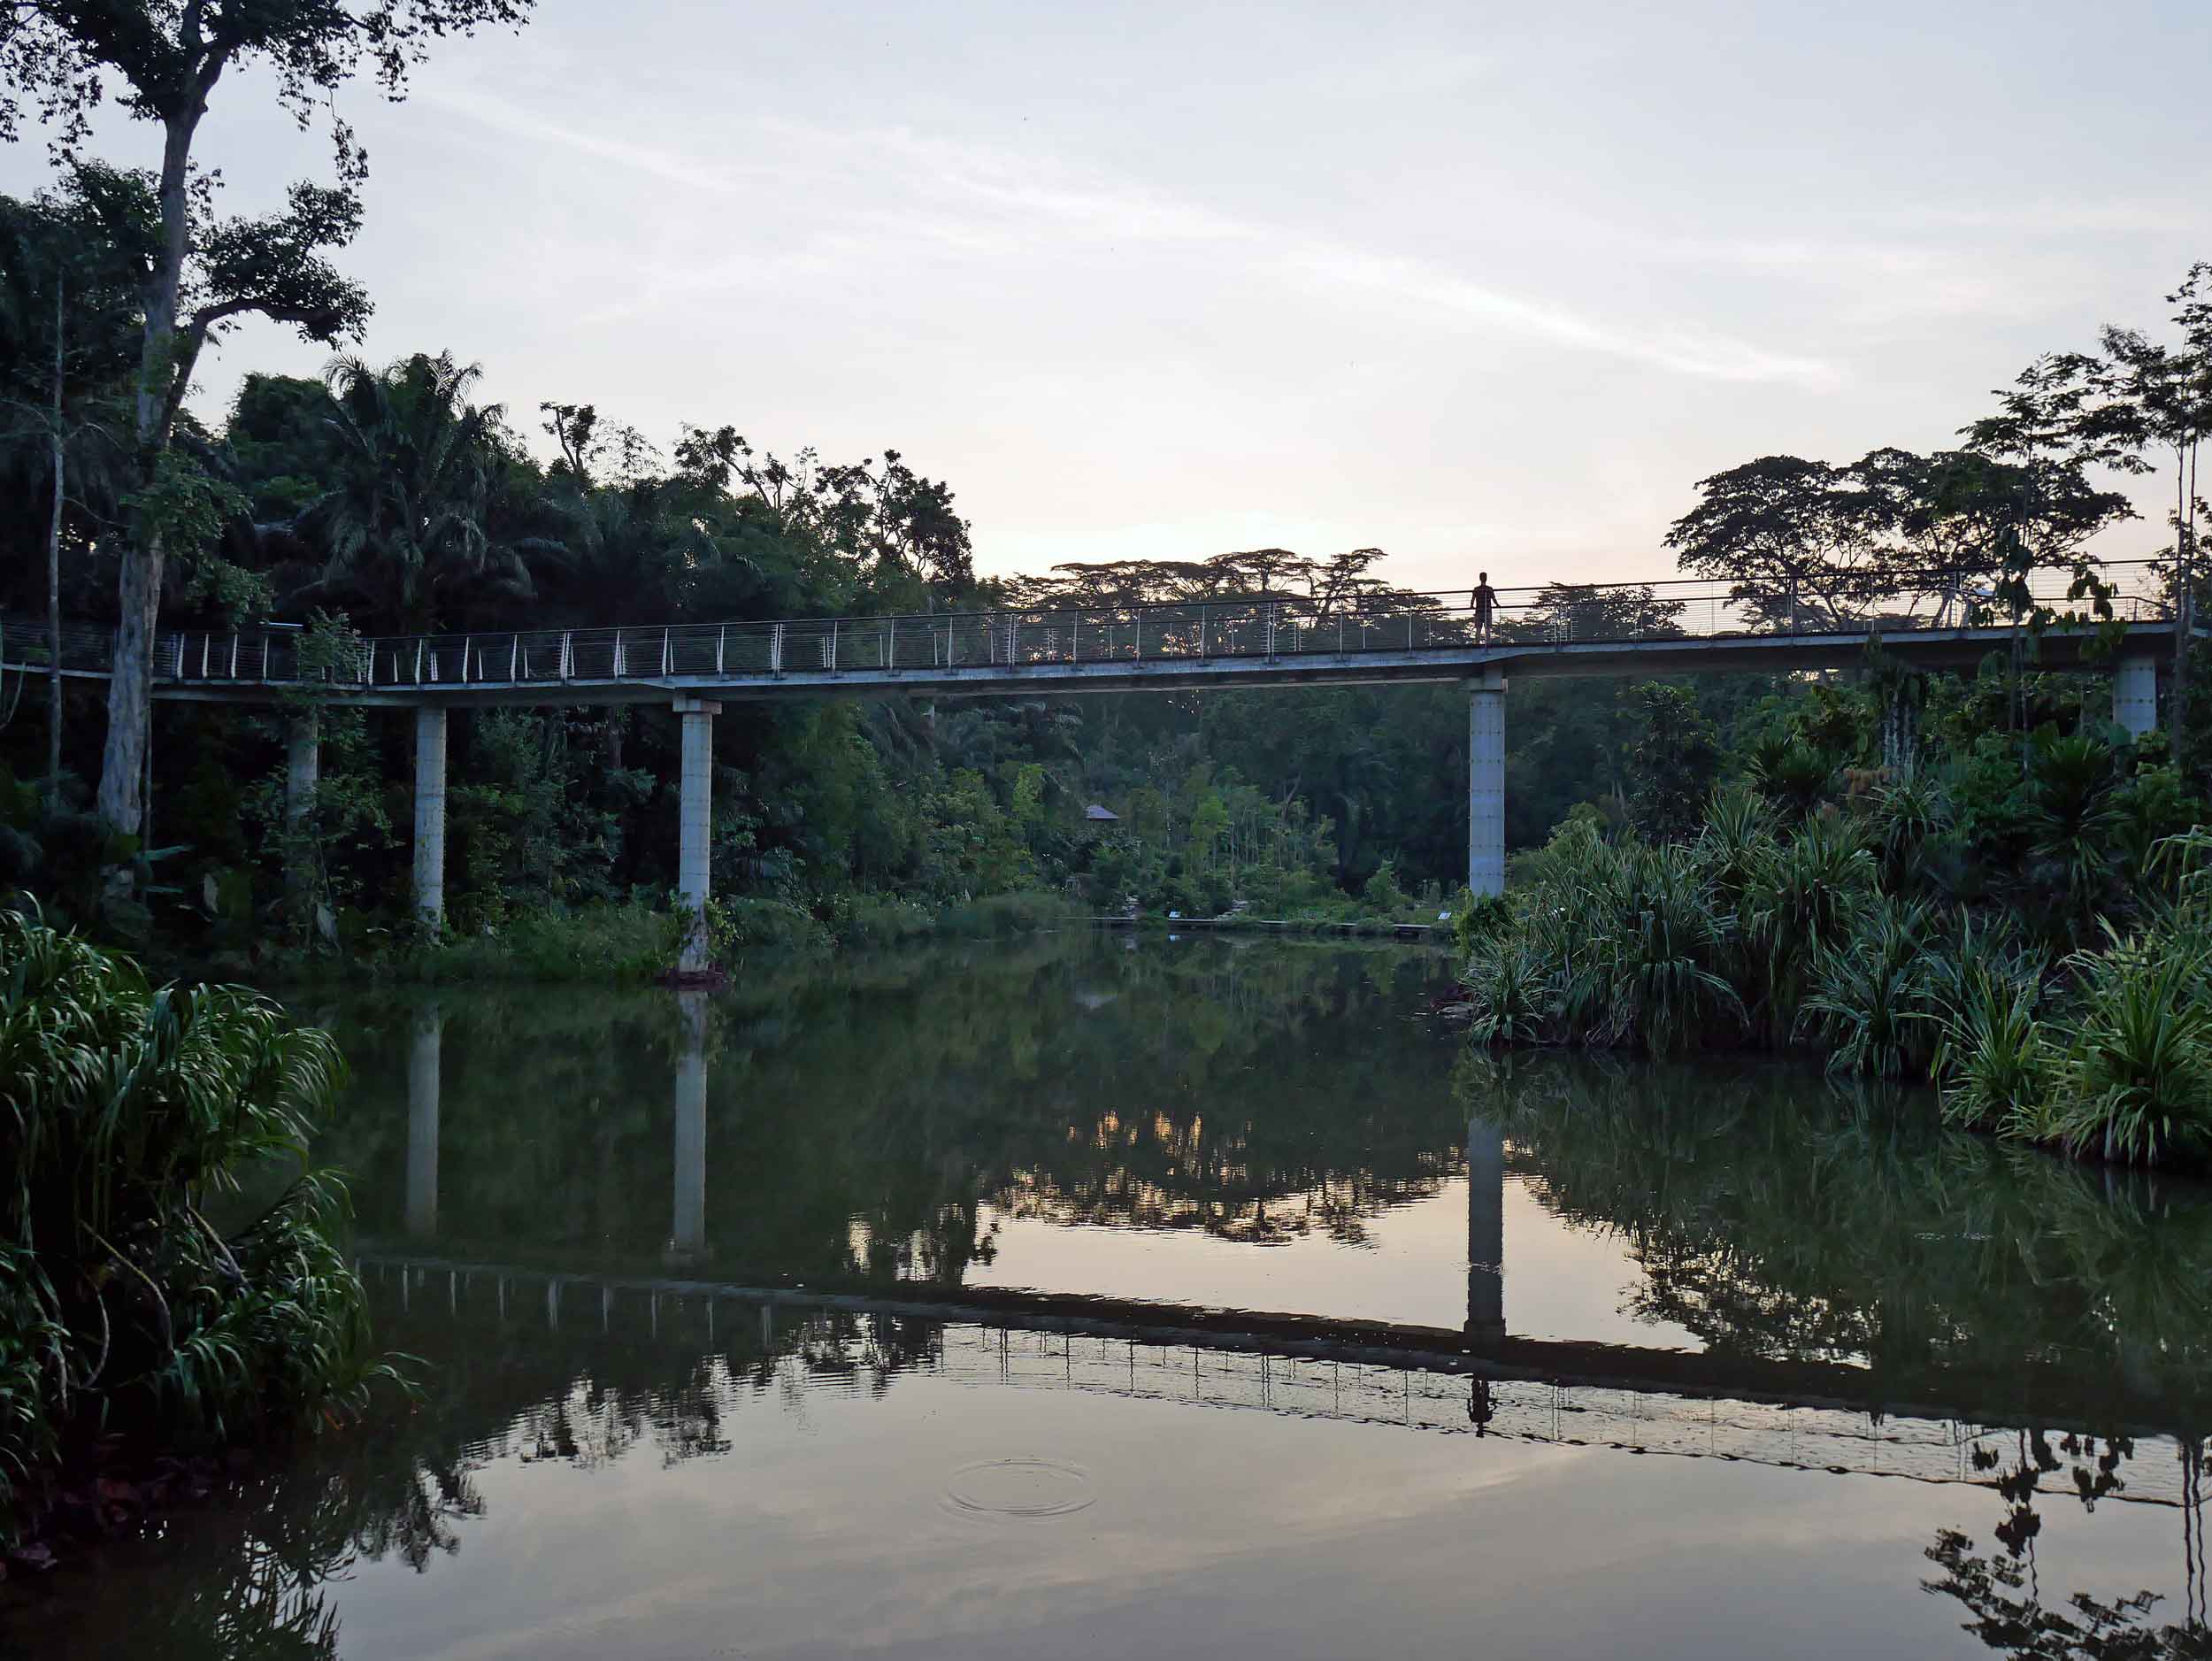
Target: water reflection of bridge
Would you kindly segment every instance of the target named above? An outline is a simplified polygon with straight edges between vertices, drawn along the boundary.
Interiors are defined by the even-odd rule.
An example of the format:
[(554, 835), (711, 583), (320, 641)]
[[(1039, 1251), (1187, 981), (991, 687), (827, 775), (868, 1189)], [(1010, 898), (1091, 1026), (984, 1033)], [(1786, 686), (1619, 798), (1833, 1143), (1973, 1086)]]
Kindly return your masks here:
[[(453, 1262), (379, 1250), (363, 1254), (362, 1269), (374, 1294), (415, 1320), (442, 1314), (460, 1324), (528, 1322), (584, 1344), (640, 1323), (659, 1344), (710, 1354), (741, 1333), (795, 1388), (852, 1344), (855, 1318), (931, 1323), (935, 1342), (905, 1349), (893, 1373), (919, 1373), (970, 1386), (1052, 1389), (1639, 1454), (1721, 1459), (1778, 1468), (1994, 1488), (2022, 1464), (2027, 1438), (2066, 1434), (1939, 1413), (1883, 1413), (1839, 1401), (1769, 1399), (1667, 1389), (1647, 1380), (1521, 1376), (1480, 1357), (1390, 1350), (1373, 1342), (1177, 1328), (1172, 1310), (1149, 1323), (1100, 1315), (1018, 1313), (928, 1299), (718, 1287), (696, 1280), (585, 1275)], [(2192, 1442), (2147, 1434), (2110, 1501), (2201, 1511), (2200, 1471)], [(2071, 1496), (2077, 1485), (2063, 1474), (2048, 1494)]]
[(557, 1304), (563, 1287), (576, 1284), (590, 1297), (618, 1288), (664, 1296), (795, 1304), (1172, 1344), (1190, 1342), (1223, 1354), (1267, 1349), (1279, 1355), (1368, 1362), (1482, 1377), (1497, 1385), (1539, 1383), (1756, 1402), (1805, 1410), (2019, 1426), (2071, 1425), (2088, 1432), (2152, 1436), (2179, 1433), (2200, 1422), (2192, 1403), (2169, 1399), (2154, 1378), (2104, 1377), (2025, 1352), (1998, 1365), (1863, 1365), (1846, 1359), (1779, 1359), (1725, 1345), (1702, 1350), (1532, 1338), (1509, 1331), (1504, 1296), (1506, 1145), (1496, 1126), (1475, 1118), (1466, 1124), (1467, 1275), (1464, 1325), (1450, 1327), (1192, 1307), (942, 1282), (885, 1282), (862, 1274), (812, 1274), (807, 1290), (746, 1262), (715, 1264), (708, 1238), (707, 1171), (708, 1010), (704, 994), (682, 992), (672, 1072), (672, 1180), (665, 1250), (656, 1258), (539, 1258), (528, 1264), (456, 1265), (440, 1254), (439, 1154), (442, 1021), (434, 1003), (418, 1008), (411, 1027), (403, 1242), (377, 1242), (364, 1260), (490, 1276), (498, 1287), (528, 1280)]
[[(707, 1262), (707, 1006), (701, 994), (682, 994), (673, 1074), (671, 1222), (662, 1261), (631, 1273), (445, 1259), (436, 1249), (442, 1024), (434, 1004), (418, 1011), (411, 1034), (404, 1242), (364, 1242), (360, 1263), (376, 1297), (411, 1322), (449, 1320), (463, 1329), (524, 1324), (551, 1338), (585, 1374), (595, 1346), (634, 1343), (639, 1327), (690, 1375), (796, 1389), (824, 1373), (877, 1366), (887, 1378), (918, 1373), (964, 1386), (1059, 1390), (1532, 1442), (1980, 1488), (2019, 1509), (2042, 1497), (2078, 1496), (2180, 1511), (2193, 1605), (2200, 1594), (2201, 1450), (2191, 1414), (2119, 1382), (2093, 1400), (2064, 1370), (1960, 1377), (1939, 1369), (1903, 1380), (1849, 1364), (1527, 1338), (1509, 1331), (1504, 1296), (1506, 1144), (1494, 1125), (1468, 1124), (1467, 1320), (1457, 1329), (1190, 1308), (996, 1288), (908, 1282), (826, 1288), (695, 1278)], [(2132, 1454), (2113, 1476), (2114, 1437), (2132, 1438)]]

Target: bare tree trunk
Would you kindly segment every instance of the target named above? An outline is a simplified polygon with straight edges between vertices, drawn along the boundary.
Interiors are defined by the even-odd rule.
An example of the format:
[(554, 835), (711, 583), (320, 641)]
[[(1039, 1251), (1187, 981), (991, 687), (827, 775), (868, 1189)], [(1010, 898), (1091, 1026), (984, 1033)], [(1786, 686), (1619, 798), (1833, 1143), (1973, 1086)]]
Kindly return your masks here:
[(51, 510), (47, 551), (49, 647), (50, 650), (49, 687), (50, 717), (47, 792), (50, 810), (59, 805), (64, 688), (60, 641), (59, 551), (64, 513), (65, 483), (64, 429), (65, 278), (58, 270), (56, 277), (56, 333), (51, 392), (50, 461), (53, 473)]
[(129, 834), (142, 833), (144, 812), (141, 785), (149, 754), (151, 705), (151, 656), (165, 558), (158, 533), (147, 536), (145, 548), (127, 550), (121, 562), (119, 583), (120, 614), (116, 632), (108, 702), (108, 724), (97, 807), (99, 817), (112, 833)]
[[(143, 834), (145, 827), (142, 781), (150, 750), (152, 657), (162, 586), (164, 549), (161, 527), (140, 515), (121, 557), (118, 584), (119, 612), (110, 681), (107, 730), (97, 804), (98, 815), (111, 834)], [(136, 447), (142, 487), (150, 486), (170, 437), (172, 396), (191, 367), (175, 361), (181, 273), (188, 246), (190, 222), (188, 192), (191, 142), (203, 104), (196, 97), (188, 110), (166, 119), (159, 198), (163, 224), (162, 254), (148, 285), (136, 401)]]
[(2177, 568), (2175, 665), (2170, 695), (2171, 705), (2169, 732), (2175, 763), (2186, 765), (2185, 716), (2188, 696), (2189, 648), (2191, 643), (2193, 589), (2193, 505), (2192, 486), (2193, 447), (2187, 452), (2177, 442)]

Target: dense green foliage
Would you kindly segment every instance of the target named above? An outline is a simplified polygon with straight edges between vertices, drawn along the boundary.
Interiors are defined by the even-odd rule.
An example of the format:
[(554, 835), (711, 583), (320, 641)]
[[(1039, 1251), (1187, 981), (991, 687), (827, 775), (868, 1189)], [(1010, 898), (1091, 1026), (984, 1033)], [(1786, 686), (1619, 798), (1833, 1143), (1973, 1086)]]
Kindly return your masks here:
[(308, 1163), (308, 1141), (340, 1075), (336, 1049), (325, 1034), (292, 1026), (270, 1003), (234, 987), (150, 987), (136, 967), (13, 912), (0, 915), (0, 1528), (21, 1502), (34, 1503), (50, 1468), (110, 1433), (139, 1451), (229, 1444), (313, 1411), (355, 1405), (379, 1367), (366, 1358), (362, 1293), (333, 1233), (344, 1197), (332, 1177)]
[(1593, 817), (1572, 819), (1539, 851), (1518, 859), (1509, 904), (1465, 929), (1467, 997), (1479, 1042), (1630, 1046), (1655, 1053), (1741, 1046), (1818, 1049), (1836, 1071), (1939, 1080), (1952, 1118), (2106, 1158), (2149, 1161), (2212, 1155), (2212, 886), (2205, 866), (2207, 809), (2152, 736), (2138, 745), (2070, 709), (2020, 739), (1981, 730), (1996, 676), (1922, 689), (1936, 737), (1909, 774), (1871, 766), (1890, 688), (1853, 693), (1814, 687), (1773, 711), (1778, 725), (1741, 756), (1741, 777), (1715, 792), (1699, 821), (1673, 841), (1607, 834)]

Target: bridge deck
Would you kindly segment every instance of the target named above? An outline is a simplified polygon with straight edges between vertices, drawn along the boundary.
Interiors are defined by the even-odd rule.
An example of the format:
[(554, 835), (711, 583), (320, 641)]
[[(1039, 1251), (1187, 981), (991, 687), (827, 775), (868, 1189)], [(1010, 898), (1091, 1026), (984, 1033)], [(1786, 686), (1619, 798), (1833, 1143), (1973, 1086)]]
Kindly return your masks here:
[[(1470, 680), (1494, 668), (1511, 677), (1831, 668), (1857, 661), (1871, 643), (1918, 668), (1969, 667), (2020, 636), (1986, 604), (1908, 587), (1870, 610), (1737, 594), (1725, 583), (1559, 585), (1505, 594), (1487, 623), (1472, 611), (1465, 594), (1369, 596), (1340, 604), (1268, 596), (1170, 605), (387, 637), (364, 641), (349, 664), (304, 670), (297, 628), (167, 632), (157, 640), (156, 696), (167, 700), (267, 703), (314, 685), (365, 704), (401, 705), (659, 704), (681, 696), (756, 699), (918, 695), (939, 697)], [(2170, 641), (2174, 627), (2154, 566), (2113, 567), (2115, 625), (2124, 645)], [(111, 662), (111, 635), (82, 625), (63, 629), (59, 652), (65, 674), (104, 677)], [(40, 671), (53, 657), (42, 624), (0, 621), (0, 668)], [(2080, 662), (2095, 630), (2062, 626), (2042, 637), (2040, 660), (2062, 667)], [(2079, 605), (2058, 578), (2035, 584), (2037, 601), (2059, 610)]]

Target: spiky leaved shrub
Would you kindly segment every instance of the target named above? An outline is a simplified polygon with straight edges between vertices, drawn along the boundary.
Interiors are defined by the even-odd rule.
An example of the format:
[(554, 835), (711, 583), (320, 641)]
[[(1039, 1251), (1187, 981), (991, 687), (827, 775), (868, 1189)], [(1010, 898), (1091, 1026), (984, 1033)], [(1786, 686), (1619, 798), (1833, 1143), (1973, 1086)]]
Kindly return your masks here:
[(1882, 887), (1889, 893), (1903, 896), (1923, 888), (1933, 850), (1952, 822), (1949, 796), (1932, 773), (1924, 772), (1886, 785), (1877, 795), (1868, 813)]
[(0, 913), (0, 1517), (23, 1482), (96, 1427), (152, 1447), (240, 1438), (313, 1408), (353, 1404), (383, 1367), (368, 1360), (362, 1291), (334, 1239), (345, 1196), (335, 1179), (309, 1165), (309, 1134), (341, 1078), (341, 1061), (328, 1035), (293, 1026), (275, 1005), (241, 988), (150, 988), (136, 966), (13, 911)]
[(2207, 1001), (2205, 979), (2212, 971), (2212, 953), (2201, 941), (2167, 934), (2121, 939), (2108, 926), (2108, 950), (2076, 953), (2066, 964), (2079, 977), (2062, 1049), (2056, 1062), (2052, 1098), (2039, 1128), (2071, 1150), (2124, 1163), (2154, 1163), (2212, 1149), (2212, 1004)]
[(1743, 995), (1753, 1025), (1777, 1045), (1789, 1042), (1815, 965), (1823, 953), (1842, 943), (1862, 904), (1875, 890), (1877, 870), (1858, 825), (1839, 815), (1827, 813), (1813, 816), (1773, 847), (1755, 873), (1743, 902)]
[(1523, 939), (1510, 934), (1494, 934), (1479, 942), (1464, 964), (1463, 980), (1471, 1009), (1471, 1038), (1481, 1046), (1528, 1044), (1544, 1042), (1553, 1032), (1557, 1016), (1557, 990), (1552, 973), (1541, 956)]
[(1726, 959), (1730, 932), (1693, 849), (1671, 845), (1658, 848), (1626, 847), (1605, 871), (1598, 894), (1599, 924), (1567, 1002), (1589, 1022), (1587, 1035), (1597, 1042), (1632, 1044), (1662, 1055), (1743, 1035), (1743, 1005), (1721, 970)]
[(1931, 996), (1940, 1014), (1939, 1039), (1931, 1061), (1931, 1071), (1941, 1089), (1942, 1113), (1950, 1123), (2019, 1136), (2032, 1135), (2051, 1088), (2053, 1057), (2038, 1015), (2046, 958), (2018, 948), (2007, 929), (1964, 925), (1950, 948), (1932, 954), (1930, 967)]
[(1923, 1066), (1936, 1046), (1939, 1012), (1933, 1002), (1929, 939), (1933, 914), (1928, 906), (1883, 896), (1865, 907), (1843, 941), (1819, 950), (1798, 1022), (1799, 1034), (1812, 1034), (1827, 1048), (1829, 1069), (1893, 1078)]

